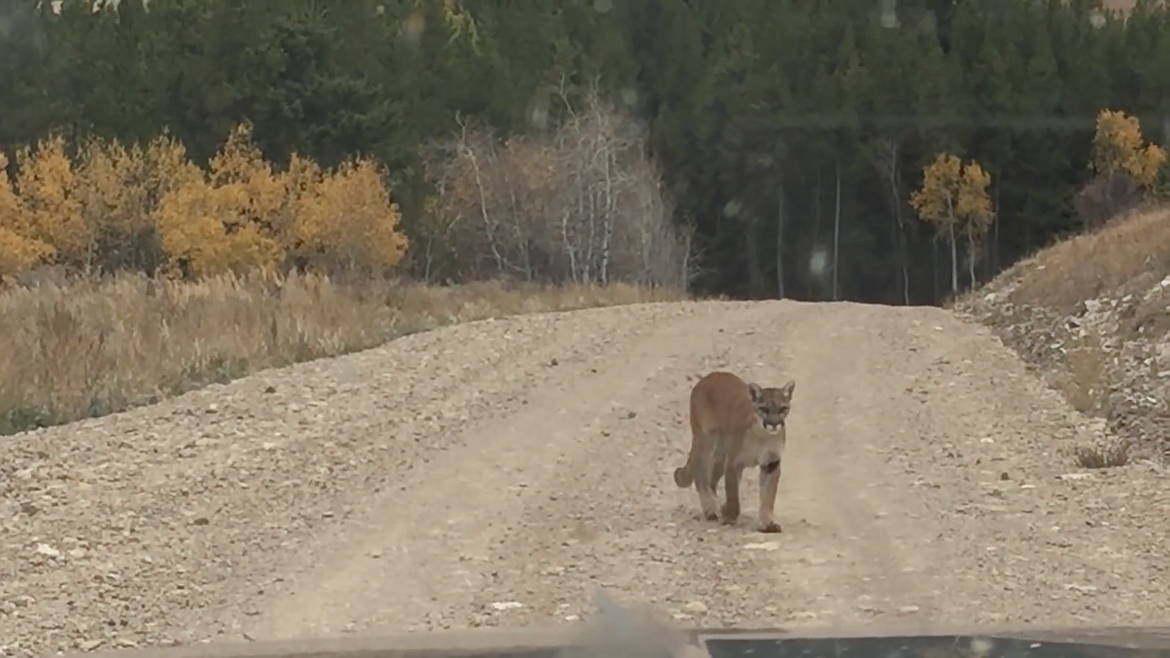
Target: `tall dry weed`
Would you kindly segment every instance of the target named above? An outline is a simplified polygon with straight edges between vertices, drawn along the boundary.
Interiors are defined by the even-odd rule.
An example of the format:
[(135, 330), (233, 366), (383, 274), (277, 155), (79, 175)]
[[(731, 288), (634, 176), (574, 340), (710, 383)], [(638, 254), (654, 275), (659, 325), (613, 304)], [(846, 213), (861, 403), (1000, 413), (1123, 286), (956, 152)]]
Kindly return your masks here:
[(530, 312), (556, 311), (648, 301), (679, 299), (678, 293), (617, 284), (606, 287), (552, 287), (485, 282), (466, 286), (440, 287), (376, 279), (340, 284), (323, 275), (249, 276), (224, 275), (195, 282), (180, 282), (128, 273), (99, 280), (47, 281), (31, 287), (12, 288), (0, 294), (0, 408), (0, 434), (111, 413), (216, 382), (225, 382), (261, 369), (368, 348), (399, 336), (449, 324)]

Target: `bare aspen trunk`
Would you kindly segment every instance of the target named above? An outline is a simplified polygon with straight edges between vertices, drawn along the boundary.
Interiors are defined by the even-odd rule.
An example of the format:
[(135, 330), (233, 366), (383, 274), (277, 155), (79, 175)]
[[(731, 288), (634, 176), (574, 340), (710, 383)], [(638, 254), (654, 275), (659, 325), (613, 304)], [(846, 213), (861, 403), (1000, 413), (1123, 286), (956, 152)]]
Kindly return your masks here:
[(939, 261), (939, 248), (937, 240), (932, 240), (931, 245), (932, 267), (931, 271), (932, 299), (936, 301), (940, 300), (940, 294), (938, 277)]
[(953, 294), (957, 293), (958, 283), (958, 271), (956, 239), (954, 225), (952, 221), (948, 226), (950, 250), (951, 254), (951, 290)]
[(524, 228), (519, 201), (517, 199), (515, 186), (508, 180), (508, 189), (509, 193), (514, 237), (522, 260), (521, 270), (526, 281), (532, 281), (534, 277), (531, 257), (530, 240)]
[(889, 186), (891, 206), (895, 222), (895, 227), (898, 252), (898, 259), (901, 277), (903, 301), (904, 305), (909, 305), (908, 250), (906, 235), (906, 226), (902, 214), (900, 188), (900, 174), (899, 163), (900, 145), (897, 141), (890, 139), (881, 141), (878, 167)]
[(591, 189), (587, 197), (589, 205), (588, 216), (588, 230), (586, 239), (585, 252), (583, 263), (584, 268), (583, 277), (584, 281), (591, 283), (593, 279), (594, 260), (596, 239), (597, 223), (596, 213), (597, 201), (595, 193)]
[(426, 246), (424, 252), (424, 266), (423, 279), (424, 283), (429, 284), (431, 283), (431, 273), (433, 262), (433, 247), (434, 239), (432, 236), (428, 236), (426, 240)]
[(1002, 181), (1002, 177), (996, 177), (993, 182), (994, 188), (994, 204), (993, 233), (991, 249), (991, 266), (993, 272), (999, 272), (999, 267), (1000, 247), (999, 234), (1000, 224), (999, 220), (1000, 202), (1000, 193)]
[(786, 295), (784, 280), (784, 260), (783, 255), (784, 239), (785, 217), (785, 200), (784, 181), (782, 177), (777, 184), (777, 237), (776, 244), (777, 290), (779, 299), (784, 299)]
[(569, 260), (569, 272), (571, 281), (575, 283), (580, 283), (578, 276), (577, 255), (575, 245), (571, 240), (569, 234), (569, 222), (572, 212), (567, 208), (562, 215), (561, 227), (562, 243), (563, 248)]
[[(820, 245), (819, 240), (822, 216), (821, 199), (821, 172), (818, 167), (817, 177), (814, 195), (814, 220), (812, 246), (814, 250), (820, 250)], [(806, 277), (806, 297), (811, 300), (813, 297), (813, 275)]]
[(838, 279), (839, 247), (841, 212), (841, 179), (840, 162), (838, 158), (835, 162), (835, 201), (834, 222), (832, 272), (832, 301), (838, 301)]
[(641, 263), (641, 270), (640, 279), (643, 284), (648, 284), (653, 281), (652, 256), (652, 249), (654, 241), (646, 221), (652, 216), (648, 201), (644, 198), (639, 208), (639, 252)]
[(614, 229), (614, 216), (616, 212), (616, 201), (614, 193), (614, 187), (613, 174), (611, 169), (613, 154), (611, 150), (607, 149), (605, 155), (604, 173), (605, 183), (604, 191), (606, 196), (604, 228), (602, 240), (602, 251), (599, 277), (602, 285), (608, 284), (608, 279), (610, 259), (610, 250)]
[(976, 248), (975, 239), (972, 233), (968, 232), (968, 265), (970, 282), (970, 286), (973, 290), (976, 284), (975, 264), (976, 254)]
[(761, 299), (766, 293), (766, 285), (762, 267), (760, 249), (756, 237), (759, 228), (758, 219), (753, 217), (742, 234), (747, 251), (747, 261), (749, 285), (750, 289), (749, 296), (753, 299)]
[(473, 149), (464, 144), (465, 152), (473, 168), (475, 181), (479, 200), (479, 207), (490, 249), (495, 259), (498, 274), (502, 274), (504, 270), (504, 259), (499, 249), (495, 235), (495, 224), (489, 213), (485, 189), (480, 168)]
[(906, 231), (906, 225), (902, 213), (902, 206), (900, 192), (900, 173), (896, 156), (892, 164), (893, 172), (891, 183), (891, 192), (896, 224), (898, 229), (899, 249), (899, 261), (901, 272), (903, 300), (904, 305), (909, 305), (909, 285), (908, 262), (909, 258)]

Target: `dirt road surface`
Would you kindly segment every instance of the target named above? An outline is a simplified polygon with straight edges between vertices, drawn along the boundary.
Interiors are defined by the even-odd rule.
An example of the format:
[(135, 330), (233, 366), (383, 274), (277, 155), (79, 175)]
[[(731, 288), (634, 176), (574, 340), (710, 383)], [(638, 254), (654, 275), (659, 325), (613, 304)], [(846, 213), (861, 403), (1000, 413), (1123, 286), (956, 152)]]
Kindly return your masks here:
[[(1098, 471), (1077, 470), (1066, 452), (1091, 436), (1092, 426), (1043, 385), (987, 331), (938, 309), (778, 302), (662, 304), (514, 318), (454, 327), (406, 338), (376, 350), (269, 372), (130, 412), (0, 440), (0, 644), (8, 656), (47, 651), (500, 625), (567, 623), (589, 617), (591, 592), (600, 585), (622, 600), (644, 602), (687, 626), (817, 626), (897, 619), (901, 623), (1150, 623), (1170, 621), (1170, 486), (1152, 463)], [(757, 479), (745, 476), (745, 515), (734, 529), (700, 520), (694, 490), (676, 488), (670, 474), (686, 455), (686, 396), (697, 375), (724, 368), (763, 383), (797, 382), (778, 504), (779, 536), (753, 532)]]

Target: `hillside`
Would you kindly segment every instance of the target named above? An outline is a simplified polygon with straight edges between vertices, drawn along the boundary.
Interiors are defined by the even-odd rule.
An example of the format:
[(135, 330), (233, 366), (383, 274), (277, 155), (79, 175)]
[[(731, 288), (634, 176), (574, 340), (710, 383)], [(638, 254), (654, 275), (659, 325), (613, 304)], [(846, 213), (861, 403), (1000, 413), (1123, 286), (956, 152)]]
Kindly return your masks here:
[(987, 285), (968, 294), (956, 302), (953, 308), (990, 326), (1076, 408), (1096, 418), (1109, 430), (1103, 455), (1083, 454), (1087, 464), (1103, 457), (1105, 462), (1121, 462), (1130, 459), (1164, 459), (1170, 449), (1170, 330), (1170, 209), (1162, 208), (1136, 212), (1116, 218), (1097, 231), (1062, 241), (1015, 264)]

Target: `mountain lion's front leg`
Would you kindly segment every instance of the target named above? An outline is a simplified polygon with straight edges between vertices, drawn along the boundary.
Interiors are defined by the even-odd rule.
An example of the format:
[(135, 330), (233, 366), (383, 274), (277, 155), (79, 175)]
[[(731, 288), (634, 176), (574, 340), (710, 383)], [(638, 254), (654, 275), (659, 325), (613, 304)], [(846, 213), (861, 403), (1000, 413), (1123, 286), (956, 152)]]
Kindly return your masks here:
[(778, 490), (778, 485), (781, 474), (781, 459), (773, 461), (759, 466), (760, 479), (760, 498), (757, 527), (758, 531), (764, 533), (781, 533), (781, 527), (773, 518), (775, 500)]
[(721, 509), (722, 523), (728, 525), (734, 525), (740, 513), (740, 504), (739, 487), (742, 477), (744, 466), (729, 463), (726, 467), (725, 480), (725, 501)]

